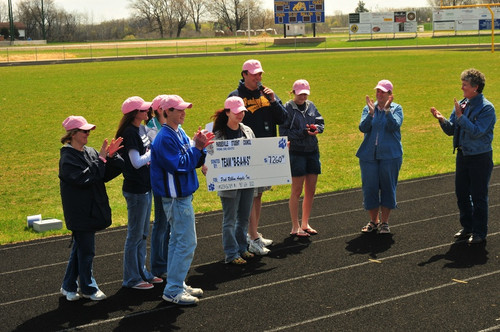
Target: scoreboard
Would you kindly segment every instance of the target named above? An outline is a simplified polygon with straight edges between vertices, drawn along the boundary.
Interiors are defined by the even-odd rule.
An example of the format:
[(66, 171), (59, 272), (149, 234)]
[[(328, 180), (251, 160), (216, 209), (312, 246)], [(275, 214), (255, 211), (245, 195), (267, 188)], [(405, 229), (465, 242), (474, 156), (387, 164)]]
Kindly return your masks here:
[(324, 4), (324, 0), (296, 1), (280, 1), (274, 0), (275, 24), (284, 24), (307, 23), (324, 23), (325, 19)]

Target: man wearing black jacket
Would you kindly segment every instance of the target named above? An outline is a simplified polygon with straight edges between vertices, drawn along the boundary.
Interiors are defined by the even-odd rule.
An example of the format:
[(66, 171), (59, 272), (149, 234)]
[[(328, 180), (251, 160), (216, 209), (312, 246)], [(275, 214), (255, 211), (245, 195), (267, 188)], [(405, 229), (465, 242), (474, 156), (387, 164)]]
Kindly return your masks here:
[[(247, 111), (242, 123), (251, 128), (257, 138), (262, 137), (273, 137), (277, 136), (277, 125), (282, 124), (286, 120), (287, 114), (285, 109), (281, 101), (271, 88), (262, 85), (261, 80), (264, 72), (259, 61), (254, 59), (244, 62), (241, 74), (242, 78), (237, 89), (230, 93), (229, 96), (240, 96), (244, 101)], [(261, 200), (263, 191), (271, 189), (269, 187), (258, 188), (258, 194), (254, 199), (250, 217), (248, 233), (249, 251), (259, 255), (265, 255), (270, 251), (266, 246), (272, 245), (272, 240), (263, 238), (261, 234), (257, 232), (261, 208)]]

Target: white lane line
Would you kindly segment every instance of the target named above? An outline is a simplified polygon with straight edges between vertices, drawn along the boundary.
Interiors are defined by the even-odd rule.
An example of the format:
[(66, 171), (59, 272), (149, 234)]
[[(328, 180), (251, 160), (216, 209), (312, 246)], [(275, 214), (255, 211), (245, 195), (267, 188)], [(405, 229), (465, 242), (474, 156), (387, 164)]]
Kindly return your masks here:
[(485, 332), (496, 331), (500, 330), (500, 325), (496, 325), (498, 326), (493, 326), (489, 328), (478, 331), (479, 332)]
[[(360, 310), (414, 296), (452, 286), (459, 285), (453, 281), (447, 283), (417, 291), (381, 300), (361, 306), (359, 306), (310, 319), (269, 330), (265, 332), (278, 331), (283, 330), (307, 324)], [(203, 302), (235, 295), (246, 293), (255, 290), (287, 283), (303, 279), (307, 279), (325, 274), (347, 269), (347, 268), (365, 265), (371, 263), (367, 261), (359, 264), (355, 264), (349, 267), (343, 267), (315, 273), (258, 286), (242, 289), (235, 291), (199, 299)], [(167, 305), (167, 306), (139, 312), (128, 315), (124, 315), (101, 321), (74, 327), (60, 331), (67, 331), (78, 330), (110, 323), (127, 318), (140, 316), (149, 314), (175, 307), (175, 305)], [(467, 282), (478, 279), (491, 276), (500, 273), (500, 270), (494, 271), (464, 279)], [(389, 257), (385, 259), (391, 259)]]
[[(316, 272), (311, 274), (304, 275), (286, 279), (262, 285), (247, 288), (235, 291), (199, 299), (202, 301), (244, 293), (249, 291), (291, 282), (336, 272), (351, 269), (373, 263), (368, 260), (367, 261), (340, 267), (333, 268), (328, 270)], [(380, 261), (390, 260), (407, 256), (437, 249), (449, 246), (456, 242), (450, 242), (420, 249), (409, 252), (399, 254), (377, 259)], [(29, 301), (43, 297), (47, 297), (59, 294), (60, 293), (52, 293), (35, 297), (16, 300), (8, 302), (0, 303), (0, 307), (16, 303)], [(114, 284), (123, 282), (120, 280), (102, 283), (102, 285)], [(192, 266), (192, 268), (215, 263), (220, 261), (214, 261), (212, 262)], [(499, 232), (491, 233), (490, 236), (500, 235), (500, 230)]]
[[(21, 273), (34, 270), (57, 266), (67, 264), (67, 260), (55, 263), (49, 264), (32, 267), (9, 271), (3, 272), (0, 273), (0, 276), (18, 273)], [(458, 212), (444, 215), (408, 222), (401, 224), (391, 225), (391, 228), (395, 228), (437, 219), (450, 217), (458, 214)], [(315, 243), (319, 243), (352, 236), (359, 234), (358, 231), (357, 233), (353, 233), (330, 238), (320, 239), (314, 241)], [(124, 251), (116, 252), (98, 255), (95, 256), (95, 259), (99, 259), (115, 255), (122, 255)], [(347, 213), (348, 212), (336, 212), (338, 213), (327, 214), (310, 218), (309, 219), (320, 218)], [(198, 240), (206, 239), (222, 235), (219, 232), (218, 234), (210, 235), (198, 238)], [(489, 209), (495, 208), (500, 206), (500, 204), (490, 205)], [(437, 195), (432, 195), (421, 199), (424, 199), (430, 197), (434, 197)], [(268, 225), (261, 228), (271, 227)], [(290, 223), (288, 221), (283, 223)], [(273, 224), (274, 227), (277, 224)], [(282, 249), (289, 248), (287, 247)]]
[[(419, 295), (437, 290), (448, 287), (458, 285), (454, 282), (451, 282), (443, 284), (437, 286), (428, 288), (394, 297), (389, 298), (381, 300), (360, 306), (355, 307), (340, 311), (337, 311), (327, 315), (320, 316), (310, 319), (275, 328), (268, 330), (264, 330), (267, 332), (272, 332), (279, 331), (296, 327), (316, 322), (322, 320), (327, 319), (361, 310), (372, 307), (396, 301), (410, 297)], [(478, 279), (491, 276), (500, 273), (500, 270), (490, 272), (465, 279), (467, 282)]]
[[(26, 247), (34, 246), (42, 244), (53, 243), (68, 240), (67, 235), (56, 236), (53, 240), (43, 240), (21, 244), (5, 247), (0, 247), (0, 252), (15, 249)], [(443, 178), (447, 177), (454, 176), (454, 173), (449, 174), (445, 174), (426, 178), (411, 180), (406, 180), (399, 183), (399, 186), (421, 182), (429, 181)], [(317, 196), (315, 196), (315, 200), (319, 200), (324, 198), (328, 198), (336, 196), (340, 196), (348, 193), (359, 192), (362, 190), (358, 188), (354, 188), (346, 191), (336, 192), (325, 194), (320, 194)], [(219, 215), (223, 215), (221, 211), (216, 211), (212, 212), (208, 212), (200, 214), (196, 216), (197, 219)], [(96, 235), (102, 235), (110, 233), (119, 232), (126, 232), (127, 228), (123, 228), (119, 229), (110, 229), (103, 231), (97, 233)], [(265, 204), (265, 207), (268, 207), (288, 204), (288, 201), (283, 201), (281, 202)], [(500, 185), (499, 183), (490, 184), (490, 188), (492, 186)], [(498, 166), (493, 169), (499, 168), (500, 166)]]

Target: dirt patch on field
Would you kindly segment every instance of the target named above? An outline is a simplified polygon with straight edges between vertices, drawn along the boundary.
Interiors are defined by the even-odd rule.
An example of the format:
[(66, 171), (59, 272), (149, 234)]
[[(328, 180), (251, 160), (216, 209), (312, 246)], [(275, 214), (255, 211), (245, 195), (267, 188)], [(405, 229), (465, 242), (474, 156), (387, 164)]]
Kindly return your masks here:
[(58, 53), (45, 53), (41, 54), (18, 54), (20, 55), (15, 54), (7, 56), (8, 55), (0, 55), (0, 62), (9, 62), (28, 61), (51, 60), (61, 60), (73, 58), (77, 58), (74, 54), (68, 53), (64, 54)]

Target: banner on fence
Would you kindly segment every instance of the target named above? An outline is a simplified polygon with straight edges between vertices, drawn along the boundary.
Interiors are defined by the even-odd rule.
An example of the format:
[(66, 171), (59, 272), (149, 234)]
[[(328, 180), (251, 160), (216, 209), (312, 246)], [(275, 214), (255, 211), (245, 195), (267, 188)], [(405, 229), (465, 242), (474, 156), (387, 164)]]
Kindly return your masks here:
[(349, 34), (368, 34), (406, 32), (417, 32), (417, 25), (416, 12), (412, 11), (407, 12), (405, 11), (400, 11), (398, 12), (388, 12), (374, 13), (370, 12), (358, 13), (353, 13), (349, 14)]

